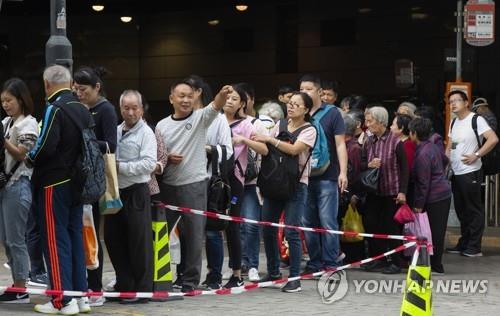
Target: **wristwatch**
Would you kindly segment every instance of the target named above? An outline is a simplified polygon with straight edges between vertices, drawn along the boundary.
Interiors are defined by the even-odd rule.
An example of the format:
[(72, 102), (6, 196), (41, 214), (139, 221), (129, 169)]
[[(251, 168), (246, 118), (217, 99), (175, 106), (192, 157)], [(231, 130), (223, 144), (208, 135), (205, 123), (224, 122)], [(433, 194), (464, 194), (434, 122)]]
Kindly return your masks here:
[(475, 152), (474, 155), (478, 158), (480, 158), (480, 156), (478, 152)]

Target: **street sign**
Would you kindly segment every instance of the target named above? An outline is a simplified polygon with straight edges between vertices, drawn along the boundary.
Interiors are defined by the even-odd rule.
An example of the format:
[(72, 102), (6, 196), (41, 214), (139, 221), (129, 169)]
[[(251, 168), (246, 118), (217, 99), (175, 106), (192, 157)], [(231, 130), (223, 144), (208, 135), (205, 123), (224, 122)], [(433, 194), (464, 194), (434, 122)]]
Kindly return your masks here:
[(495, 3), (490, 0), (469, 0), (465, 6), (464, 15), (464, 21), (465, 29), (464, 36), (467, 43), (473, 46), (486, 46), (492, 44), (495, 39)]

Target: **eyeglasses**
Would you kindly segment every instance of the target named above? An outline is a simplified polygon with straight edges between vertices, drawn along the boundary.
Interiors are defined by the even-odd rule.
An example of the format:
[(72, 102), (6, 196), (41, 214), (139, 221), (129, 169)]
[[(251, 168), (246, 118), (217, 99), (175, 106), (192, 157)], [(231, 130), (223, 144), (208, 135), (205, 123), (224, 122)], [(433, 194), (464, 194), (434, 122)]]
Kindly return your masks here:
[(295, 108), (300, 108), (302, 105), (303, 107), (303, 105), (296, 103), (289, 102), (288, 101), (287, 106)]
[(452, 99), (454, 100), (449, 100), (449, 104), (453, 104), (461, 102), (465, 102), (464, 101), (463, 99)]

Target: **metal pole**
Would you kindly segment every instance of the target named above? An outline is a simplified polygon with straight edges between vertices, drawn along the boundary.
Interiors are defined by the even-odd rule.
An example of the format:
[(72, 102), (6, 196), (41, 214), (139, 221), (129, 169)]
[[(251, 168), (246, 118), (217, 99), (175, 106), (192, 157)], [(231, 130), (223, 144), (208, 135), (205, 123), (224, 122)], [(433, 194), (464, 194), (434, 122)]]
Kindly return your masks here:
[(51, 16), (51, 35), (46, 44), (46, 66), (57, 64), (67, 67), (71, 70), (73, 65), (72, 52), (72, 46), (66, 35), (66, 0), (51, 0), (50, 4)]
[(463, 27), (463, 2), (462, 0), (458, 0), (457, 3), (457, 10), (456, 14), (457, 18), (457, 25), (456, 48), (456, 82), (461, 82), (462, 80), (462, 49)]

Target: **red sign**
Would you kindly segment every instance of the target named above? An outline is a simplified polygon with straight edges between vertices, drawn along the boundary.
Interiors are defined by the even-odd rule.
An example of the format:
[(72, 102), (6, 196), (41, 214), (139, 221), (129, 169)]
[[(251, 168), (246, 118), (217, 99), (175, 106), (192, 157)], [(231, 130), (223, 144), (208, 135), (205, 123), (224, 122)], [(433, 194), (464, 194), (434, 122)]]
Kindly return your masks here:
[(492, 44), (495, 39), (495, 3), (490, 0), (486, 1), (476, 0), (469, 0), (465, 6), (464, 15), (464, 21), (465, 29), (464, 36), (467, 43), (474, 46), (486, 46)]

